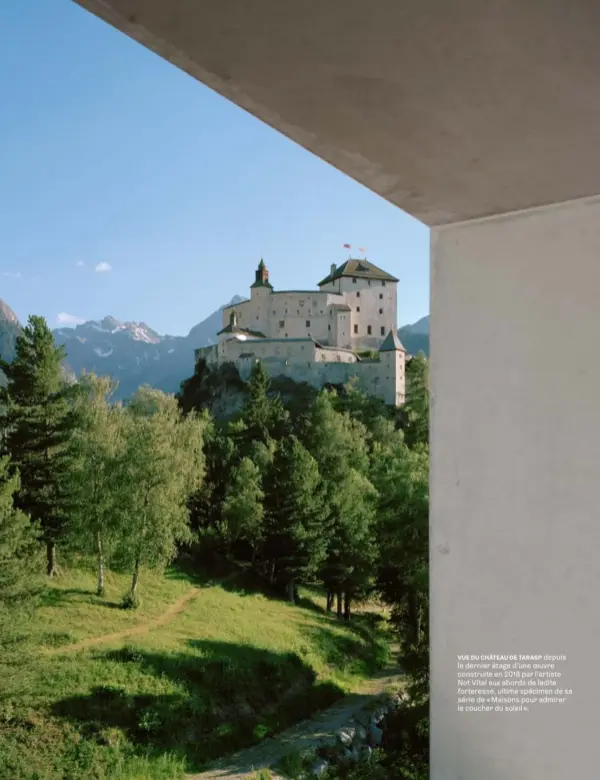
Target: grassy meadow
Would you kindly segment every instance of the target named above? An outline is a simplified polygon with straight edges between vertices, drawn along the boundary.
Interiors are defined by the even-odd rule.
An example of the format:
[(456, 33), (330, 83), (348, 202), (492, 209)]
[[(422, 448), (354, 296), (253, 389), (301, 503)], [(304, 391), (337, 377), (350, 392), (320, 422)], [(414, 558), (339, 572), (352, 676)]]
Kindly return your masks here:
[[(351, 691), (360, 690), (362, 681), (387, 661), (386, 636), (373, 631), (359, 616), (348, 626), (327, 615), (305, 590), (301, 606), (290, 606), (258, 588), (252, 577), (244, 573), (218, 578), (200, 578), (172, 568), (165, 576), (143, 572), (140, 608), (133, 613), (119, 608), (121, 596), (128, 589), (129, 577), (107, 571), (105, 597), (96, 597), (94, 565), (81, 562), (44, 587), (41, 605), (14, 645), (15, 650), (0, 660), (0, 778), (14, 780), (113, 780), (174, 780), (220, 756), (256, 742), (300, 720)], [(161, 616), (186, 596), (191, 597), (162, 624)], [(114, 637), (110, 634), (137, 629), (135, 636)], [(91, 646), (73, 650), (69, 646), (91, 639)]]

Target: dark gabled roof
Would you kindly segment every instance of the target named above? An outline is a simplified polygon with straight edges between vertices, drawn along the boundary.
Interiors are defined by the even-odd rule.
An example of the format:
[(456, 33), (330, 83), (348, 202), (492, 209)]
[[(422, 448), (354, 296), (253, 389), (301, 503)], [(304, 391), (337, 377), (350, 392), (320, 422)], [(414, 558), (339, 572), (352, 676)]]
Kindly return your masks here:
[(398, 336), (396, 327), (388, 333), (379, 349), (380, 352), (385, 351), (401, 351), (406, 352)]
[(360, 278), (394, 282), (398, 282), (399, 280), (376, 266), (365, 259), (349, 259), (326, 277), (322, 281), (318, 283), (319, 287), (341, 277), (355, 277)]
[(218, 336), (224, 333), (230, 333), (235, 334), (237, 333), (245, 335), (250, 335), (255, 337), (264, 339), (265, 335), (260, 332), (242, 328), (235, 327), (229, 324), (218, 332), (217, 335)]
[(273, 295), (282, 294), (301, 294), (305, 295), (309, 297), (313, 295), (341, 295), (341, 293), (329, 291), (313, 290), (289, 290), (281, 290), (273, 291)]

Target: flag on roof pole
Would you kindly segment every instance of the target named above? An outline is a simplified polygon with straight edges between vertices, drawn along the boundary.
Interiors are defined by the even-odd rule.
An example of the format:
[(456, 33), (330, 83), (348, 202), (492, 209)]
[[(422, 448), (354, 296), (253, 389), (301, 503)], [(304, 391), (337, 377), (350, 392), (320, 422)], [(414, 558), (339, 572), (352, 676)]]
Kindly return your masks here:
[(364, 254), (366, 254), (366, 248), (364, 247), (359, 247), (359, 251)]
[(344, 248), (350, 249), (351, 247), (351, 245), (347, 243), (344, 243), (343, 245), (343, 249)]

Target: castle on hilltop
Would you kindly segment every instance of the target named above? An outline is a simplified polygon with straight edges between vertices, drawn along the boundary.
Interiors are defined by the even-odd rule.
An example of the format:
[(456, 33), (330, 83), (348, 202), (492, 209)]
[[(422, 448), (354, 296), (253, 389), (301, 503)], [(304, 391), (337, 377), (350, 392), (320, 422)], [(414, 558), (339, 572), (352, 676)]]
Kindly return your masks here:
[(338, 267), (331, 265), (330, 272), (318, 285), (318, 290), (275, 290), (269, 280), (269, 273), (262, 259), (259, 263), (251, 289), (250, 300), (223, 308), (223, 328), (218, 334), (218, 344), (196, 349), (196, 359), (204, 358), (209, 366), (233, 362), (243, 380), (248, 378), (255, 363), (261, 360), (271, 377), (284, 376), (299, 382), (306, 382), (318, 388), (328, 385), (344, 384), (354, 377), (362, 391), (395, 406), (403, 404), (405, 396), (405, 351), (397, 335), (397, 279), (364, 259), (350, 259)]

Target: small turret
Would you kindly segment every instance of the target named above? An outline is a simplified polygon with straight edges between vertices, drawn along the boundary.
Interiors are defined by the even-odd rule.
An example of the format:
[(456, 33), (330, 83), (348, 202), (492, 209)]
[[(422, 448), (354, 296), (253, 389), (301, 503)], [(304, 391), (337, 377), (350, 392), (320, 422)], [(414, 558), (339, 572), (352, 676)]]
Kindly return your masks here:
[(397, 329), (393, 328), (388, 334), (385, 338), (379, 349), (380, 352), (397, 351), (406, 352), (398, 336)]
[(267, 269), (263, 259), (261, 258), (257, 269), (255, 272), (255, 281), (251, 287), (271, 287), (269, 280), (269, 273)]
[(404, 403), (405, 397), (405, 362), (406, 352), (398, 336), (397, 330), (394, 326), (388, 333), (379, 349), (381, 366), (384, 371), (383, 379), (382, 396), (385, 402), (390, 405), (398, 406)]

